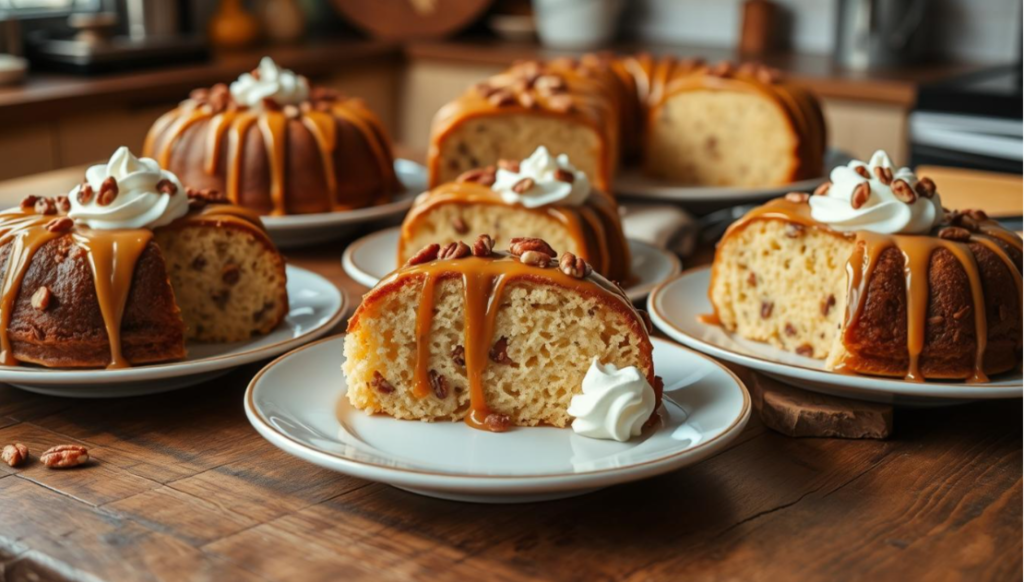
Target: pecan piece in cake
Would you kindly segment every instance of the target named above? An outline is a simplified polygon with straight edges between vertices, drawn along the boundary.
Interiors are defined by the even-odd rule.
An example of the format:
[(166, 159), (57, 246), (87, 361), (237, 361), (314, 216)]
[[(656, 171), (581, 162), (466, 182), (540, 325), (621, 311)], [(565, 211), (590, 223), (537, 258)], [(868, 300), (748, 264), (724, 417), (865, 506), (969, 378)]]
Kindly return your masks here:
[(240, 269), (237, 265), (229, 264), (223, 267), (221, 277), (223, 282), (229, 285), (235, 285), (239, 282), (241, 274)]
[(412, 257), (407, 261), (405, 266), (413, 266), (433, 261), (437, 259), (441, 246), (435, 242), (422, 248)]
[(11, 467), (16, 467), (21, 465), (27, 460), (29, 453), (28, 449), (24, 444), (17, 442), (4, 446), (1, 457), (4, 463)]
[(891, 183), (892, 192), (897, 199), (907, 204), (912, 204), (916, 201), (917, 197), (913, 189), (904, 179), (897, 179)]
[(562, 272), (570, 277), (579, 278), (584, 278), (591, 272), (591, 268), (585, 260), (569, 252), (564, 252), (559, 262), (559, 267)]
[(40, 456), (40, 460), (46, 467), (56, 469), (71, 468), (86, 463), (89, 459), (88, 450), (83, 446), (71, 444), (54, 446), (48, 449)]
[(793, 239), (802, 237), (805, 233), (806, 227), (802, 224), (791, 222), (787, 224), (786, 229), (785, 236), (788, 238), (793, 238)]
[(470, 230), (464, 219), (460, 216), (454, 216), (451, 221), (453, 229), (456, 233), (462, 235), (466, 234)]
[(854, 190), (851, 197), (851, 204), (854, 209), (860, 209), (863, 205), (867, 203), (871, 195), (871, 190), (869, 184), (866, 182), (861, 182)]
[(457, 365), (464, 368), (466, 364), (465, 359), (465, 348), (461, 345), (456, 345), (453, 349), (451, 355), (453, 362)]
[(494, 243), (493, 239), (487, 234), (482, 234), (478, 236), (473, 245), (472, 250), (473, 255), (479, 257), (489, 257), (492, 253)]
[(440, 399), (445, 399), (448, 395), (449, 390), (447, 381), (445, 377), (432, 369), (429, 372), (429, 383), (435, 395)]
[(830, 294), (825, 300), (821, 302), (821, 306), (820, 308), (822, 316), (828, 316), (832, 308), (836, 303), (836, 299), (834, 295)]
[(383, 394), (389, 394), (394, 392), (395, 388), (377, 371), (375, 371), (372, 379), (371, 386), (379, 392)]
[(33, 308), (39, 311), (46, 311), (50, 306), (52, 298), (52, 293), (47, 286), (40, 286), (32, 296), (30, 303)]
[(438, 253), (438, 259), (444, 260), (449, 259), (459, 259), (471, 255), (471, 248), (465, 243), (461, 241), (446, 244)]
[(492, 347), (489, 354), (490, 359), (496, 363), (510, 365), (514, 365), (515, 363), (509, 356), (507, 352), (509, 341), (505, 336), (502, 336)]
[(527, 237), (516, 237), (511, 239), (509, 249), (510, 253), (516, 256), (520, 256), (527, 251), (533, 251), (545, 254), (552, 258), (556, 257), (557, 253), (543, 239)]
[(762, 301), (761, 305), (760, 314), (763, 319), (768, 319), (772, 314), (774, 306), (773, 302)]

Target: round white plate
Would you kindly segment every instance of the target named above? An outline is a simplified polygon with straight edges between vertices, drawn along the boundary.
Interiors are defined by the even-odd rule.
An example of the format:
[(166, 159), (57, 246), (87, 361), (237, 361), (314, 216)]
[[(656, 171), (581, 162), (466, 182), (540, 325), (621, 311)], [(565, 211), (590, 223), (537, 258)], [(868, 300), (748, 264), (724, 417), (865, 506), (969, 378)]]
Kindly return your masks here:
[(487, 433), (458, 422), (429, 423), (399, 420), (383, 415), (370, 416), (352, 407), (345, 395), (345, 380), (339, 368), (343, 360), (343, 336), (335, 336), (310, 345), (275, 360), (254, 377), (245, 396), (245, 410), (252, 425), (275, 446), (310, 463), (357, 477), (382, 482), (425, 495), (461, 501), (501, 503), (540, 501), (582, 494), (599, 488), (642, 479), (693, 464), (721, 450), (740, 433), (749, 418), (751, 401), (744, 386), (730, 371), (711, 359), (664, 340), (654, 340), (654, 368), (665, 380), (665, 396), (660, 421), (629, 442), (597, 440), (576, 435), (572, 430), (547, 427), (517, 427), (505, 433)]
[[(393, 227), (367, 235), (353, 242), (347, 247), (342, 256), (342, 266), (346, 273), (358, 283), (367, 287), (372, 287), (396, 268), (398, 246), (400, 235), (400, 227)], [(632, 259), (632, 273), (637, 280), (624, 290), (631, 301), (640, 301), (658, 284), (681, 272), (681, 264), (678, 258), (670, 252), (636, 240), (628, 240)]]
[(268, 335), (242, 342), (223, 344), (188, 343), (186, 360), (161, 364), (145, 365), (119, 370), (90, 369), (86, 370), (54, 369), (31, 366), (0, 366), (0, 381), (33, 392), (55, 396), (91, 398), (133, 396), (163, 392), (197, 384), (226, 373), (239, 366), (279, 355), (322, 336), (335, 327), (344, 316), (344, 295), (330, 282), (316, 273), (287, 265), (287, 289), (289, 297), (289, 312), (282, 323)]
[(390, 203), (349, 211), (262, 217), (263, 222), (272, 239), (280, 248), (292, 248), (311, 245), (343, 237), (363, 226), (369, 221), (401, 216), (411, 206), (413, 199), (427, 188), (427, 177), (426, 168), (421, 164), (405, 159), (395, 159), (394, 168), (403, 188)]
[(852, 158), (849, 154), (830, 148), (825, 155), (825, 167), (820, 177), (800, 181), (781, 186), (755, 188), (745, 187), (712, 187), (680, 185), (646, 176), (638, 166), (626, 168), (616, 177), (613, 189), (617, 195), (681, 202), (710, 202), (737, 203), (767, 200), (792, 191), (812, 191), (826, 179), (828, 171), (837, 166), (847, 164)]
[(835, 373), (826, 369), (823, 361), (794, 354), (763, 343), (748, 340), (727, 332), (723, 328), (698, 321), (699, 315), (711, 313), (712, 309), (707, 294), (710, 278), (710, 267), (687, 270), (678, 277), (661, 285), (650, 294), (648, 309), (655, 325), (672, 338), (704, 353), (755, 369), (789, 384), (819, 392), (857, 399), (908, 405), (930, 405), (954, 403), (950, 399), (961, 400), (1016, 398), (1022, 397), (1022, 378), (1020, 370), (1001, 375), (990, 382), (982, 384), (944, 381), (910, 382), (899, 379)]

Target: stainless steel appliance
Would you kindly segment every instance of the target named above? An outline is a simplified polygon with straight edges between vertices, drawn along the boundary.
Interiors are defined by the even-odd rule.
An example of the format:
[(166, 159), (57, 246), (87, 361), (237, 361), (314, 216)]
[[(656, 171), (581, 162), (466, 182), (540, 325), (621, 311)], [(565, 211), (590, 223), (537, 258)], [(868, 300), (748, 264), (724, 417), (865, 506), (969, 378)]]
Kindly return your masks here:
[(859, 70), (882, 68), (914, 63), (922, 57), (927, 49), (926, 43), (927, 23), (929, 12), (929, 0), (839, 0), (837, 7), (836, 43), (834, 57), (837, 63), (847, 68)]

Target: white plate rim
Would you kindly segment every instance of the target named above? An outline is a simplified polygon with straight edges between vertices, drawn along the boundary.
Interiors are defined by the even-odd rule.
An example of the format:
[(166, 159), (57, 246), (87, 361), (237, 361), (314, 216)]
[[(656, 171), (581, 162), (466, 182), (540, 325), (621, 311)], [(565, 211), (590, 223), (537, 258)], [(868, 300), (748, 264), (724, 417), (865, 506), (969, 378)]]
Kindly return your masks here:
[[(378, 238), (383, 238), (402, 228), (400, 226), (382, 229), (359, 238), (348, 245), (342, 255), (342, 268), (355, 282), (372, 289), (380, 280), (360, 268), (353, 258), (360, 248), (374, 241)], [(667, 261), (670, 265), (669, 272), (663, 281), (655, 281), (639, 286), (629, 286), (624, 289), (630, 301), (635, 302), (641, 300), (660, 284), (677, 276), (682, 270), (682, 262), (674, 253), (642, 241), (630, 238), (627, 243), (631, 246), (643, 247), (649, 253), (658, 255), (662, 259)]]
[(236, 367), (269, 357), (276, 356), (321, 337), (335, 327), (346, 316), (347, 296), (325, 277), (313, 271), (288, 264), (285, 268), (291, 273), (297, 272), (319, 279), (325, 288), (333, 289), (336, 294), (338, 305), (336, 312), (328, 319), (296, 336), (263, 346), (239, 352), (208, 357), (190, 361), (186, 360), (138, 366), (115, 370), (93, 369), (59, 369), (0, 366), (0, 382), (40, 385), (67, 384), (93, 384), (101, 382), (125, 383), (187, 376)]
[(416, 196), (421, 193), (426, 182), (426, 167), (416, 161), (399, 158), (393, 161), (398, 177), (409, 176), (414, 172), (422, 174), (422, 182), (408, 185), (402, 181), (403, 189), (395, 195), (393, 201), (373, 206), (345, 211), (273, 216), (260, 216), (264, 224), (270, 234), (289, 232), (302, 229), (345, 225), (386, 217), (407, 210), (412, 204)]
[(824, 161), (823, 175), (783, 185), (753, 188), (748, 187), (712, 186), (687, 186), (643, 176), (641, 167), (627, 168), (625, 174), (621, 173), (613, 185), (613, 190), (619, 195), (626, 197), (683, 202), (747, 202), (767, 199), (792, 191), (811, 191), (828, 178), (828, 173), (835, 165), (844, 165), (854, 157), (845, 151), (835, 148), (828, 148), (825, 154)]
[(671, 338), (703, 353), (774, 375), (880, 394), (946, 399), (1003, 399), (1020, 398), (1022, 385), (1005, 385), (954, 383), (940, 381), (910, 382), (898, 379), (866, 375), (847, 375), (769, 359), (737, 352), (729, 348), (710, 343), (688, 333), (672, 321), (659, 307), (659, 301), (672, 286), (681, 280), (710, 273), (710, 264), (688, 269), (657, 286), (649, 295), (647, 307), (654, 324)]
[[(339, 466), (344, 466), (347, 474), (389, 484), (435, 490), (464, 490), (493, 491), (515, 489), (523, 493), (541, 489), (548, 491), (611, 485), (657, 475), (685, 465), (696, 463), (731, 443), (747, 425), (752, 412), (752, 399), (743, 381), (730, 369), (708, 356), (670, 341), (652, 337), (652, 342), (659, 342), (705, 360), (724, 372), (732, 379), (742, 398), (740, 412), (721, 433), (692, 447), (641, 463), (578, 473), (550, 473), (534, 475), (478, 475), (432, 471), (390, 466), (347, 458), (312, 448), (279, 431), (261, 415), (253, 401), (258, 382), (268, 370), (296, 354), (324, 343), (343, 340), (346, 334), (337, 334), (308, 344), (279, 357), (265, 366), (249, 383), (244, 396), (244, 408), (249, 421), (260, 434), (273, 444), (288, 453), (328, 469), (339, 471)], [(692, 458), (690, 463), (680, 463)]]

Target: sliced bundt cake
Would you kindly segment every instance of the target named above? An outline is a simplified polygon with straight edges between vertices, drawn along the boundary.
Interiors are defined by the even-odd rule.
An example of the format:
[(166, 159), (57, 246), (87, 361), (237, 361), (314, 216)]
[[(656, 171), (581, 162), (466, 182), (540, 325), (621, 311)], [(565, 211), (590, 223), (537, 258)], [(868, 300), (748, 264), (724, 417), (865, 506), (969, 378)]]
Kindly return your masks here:
[(630, 276), (631, 259), (615, 201), (611, 196), (591, 187), (587, 176), (571, 164), (567, 156), (553, 156), (542, 145), (527, 159), (520, 161), (501, 160), (497, 166), (470, 171), (452, 183), (442, 185), (418, 197), (403, 223), (398, 254), (398, 264), (403, 264), (420, 249), (435, 241), (444, 244), (455, 241), (473, 243), (473, 233), (490, 232), (496, 246), (505, 247), (512, 237), (540, 238), (585, 260), (597, 271), (611, 280), (625, 284)]
[(825, 361), (830, 368), (848, 372), (923, 379), (965, 379), (977, 382), (1020, 365), (1022, 352), (1021, 239), (979, 211), (951, 212), (943, 209), (933, 181), (917, 177), (907, 168), (894, 168), (884, 152), (877, 152), (868, 163), (856, 161), (832, 171), (831, 179), (812, 196), (794, 193), (755, 209), (731, 226), (718, 247), (709, 292), (718, 323), (740, 335)]
[(656, 387), (647, 319), (636, 311), (620, 289), (593, 271), (585, 261), (565, 252), (559, 261), (548, 244), (538, 239), (513, 239), (509, 253), (493, 252), (491, 237), (482, 234), (471, 246), (461, 242), (424, 247), (403, 267), (371, 289), (349, 322), (343, 369), (348, 383), (348, 398), (355, 407), (404, 419), (465, 421), (475, 427), (499, 432), (510, 425), (531, 426), (542, 424), (564, 427), (570, 423), (569, 402), (582, 391), (582, 383), (594, 359), (617, 368), (635, 367), (648, 385)]
[(0, 309), (0, 357), (6, 366), (23, 362), (52, 367), (117, 367), (184, 358), (186, 339), (223, 342), (238, 341), (273, 330), (287, 312), (284, 262), (265, 233), (256, 214), (225, 204), (216, 193), (187, 191), (172, 173), (161, 170), (154, 160), (136, 158), (125, 148), (120, 148), (108, 163), (90, 167), (85, 181), (68, 195), (55, 198), (28, 196), (20, 207), (0, 213), (0, 276), (3, 282)]

